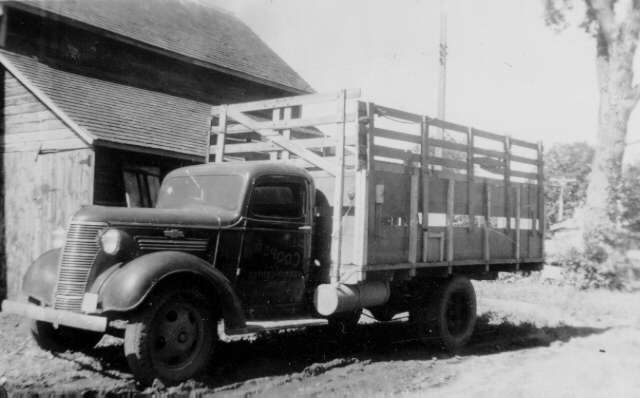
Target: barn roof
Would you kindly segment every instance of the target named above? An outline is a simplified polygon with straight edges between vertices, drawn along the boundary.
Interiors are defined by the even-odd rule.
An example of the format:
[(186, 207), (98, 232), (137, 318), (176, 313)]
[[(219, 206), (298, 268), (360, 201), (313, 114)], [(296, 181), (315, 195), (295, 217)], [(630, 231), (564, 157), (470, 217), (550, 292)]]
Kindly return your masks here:
[(43, 102), (58, 113), (59, 117), (64, 121), (83, 138), (91, 144), (113, 146), (122, 146), (132, 150), (155, 152), (199, 160), (203, 160), (207, 149), (207, 139), (211, 106), (204, 103), (153, 91), (133, 87), (72, 73), (49, 66), (31, 58), (0, 50), (0, 63)]
[(74, 0), (28, 0), (23, 2), (11, 1), (3, 2), (8, 6), (73, 22), (97, 29), (118, 39), (126, 41), (207, 67), (272, 86), (302, 92), (312, 92), (312, 88), (244, 23), (232, 14), (214, 7), (187, 0), (120, 0), (98, 1)]

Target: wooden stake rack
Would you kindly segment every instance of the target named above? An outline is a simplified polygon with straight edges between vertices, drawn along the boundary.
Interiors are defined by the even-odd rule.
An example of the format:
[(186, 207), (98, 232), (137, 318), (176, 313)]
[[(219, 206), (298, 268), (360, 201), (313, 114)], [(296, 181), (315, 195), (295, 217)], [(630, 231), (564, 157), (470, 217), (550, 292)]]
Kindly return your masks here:
[[(361, 101), (359, 90), (342, 90), (336, 93), (307, 95), (219, 106), (212, 108), (209, 162), (268, 160), (295, 164), (310, 171), (312, 176), (332, 179), (331, 193), (333, 212), (331, 258), (334, 282), (343, 278), (343, 265), (360, 267), (361, 275), (382, 270), (406, 270), (413, 275), (422, 268), (445, 267), (451, 272), (454, 266), (482, 265), (488, 271), (495, 265), (510, 265), (515, 271), (523, 265), (539, 265), (543, 259), (544, 209), (542, 145), (450, 122)], [(355, 210), (350, 241), (342, 235), (347, 201)]]

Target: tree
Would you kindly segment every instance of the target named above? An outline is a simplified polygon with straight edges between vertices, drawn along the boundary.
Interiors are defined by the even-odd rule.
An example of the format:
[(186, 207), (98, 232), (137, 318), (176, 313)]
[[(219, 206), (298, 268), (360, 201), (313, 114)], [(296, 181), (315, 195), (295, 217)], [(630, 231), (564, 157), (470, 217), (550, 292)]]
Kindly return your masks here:
[(596, 65), (600, 100), (599, 104), (597, 138), (584, 209), (588, 217), (583, 217), (585, 244), (586, 250), (595, 250), (593, 257), (605, 261), (610, 250), (615, 247), (616, 240), (613, 236), (616, 232), (615, 223), (619, 218), (621, 208), (620, 203), (620, 196), (622, 185), (622, 161), (624, 154), (628, 120), (640, 97), (640, 86), (633, 83), (634, 73), (633, 67), (640, 29), (640, 0), (545, 0), (546, 21), (549, 25), (559, 28), (567, 27), (571, 15), (575, 15), (578, 5), (584, 5), (582, 23), (579, 25), (594, 37), (596, 49)]

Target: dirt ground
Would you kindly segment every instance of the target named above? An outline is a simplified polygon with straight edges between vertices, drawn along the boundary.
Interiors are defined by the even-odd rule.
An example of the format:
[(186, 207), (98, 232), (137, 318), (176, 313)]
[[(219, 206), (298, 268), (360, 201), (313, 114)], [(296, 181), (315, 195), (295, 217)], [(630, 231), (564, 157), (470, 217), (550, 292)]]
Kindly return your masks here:
[(480, 317), (473, 340), (459, 356), (451, 356), (434, 347), (425, 347), (413, 339), (402, 319), (386, 324), (369, 321), (364, 316), (356, 333), (346, 336), (329, 336), (323, 328), (270, 335), (253, 342), (240, 342), (221, 345), (216, 353), (216, 364), (203, 378), (168, 389), (158, 385), (143, 391), (137, 389), (122, 354), (122, 342), (116, 338), (104, 339), (98, 347), (88, 352), (52, 354), (39, 350), (29, 337), (26, 322), (16, 317), (0, 314), (0, 382), (9, 392), (50, 394), (73, 393), (173, 393), (184, 396), (296, 396), (453, 396), (492, 397), (498, 396), (531, 397), (640, 396), (640, 293), (623, 293), (603, 291), (579, 291), (569, 287), (558, 287), (527, 278), (512, 282), (476, 282)]

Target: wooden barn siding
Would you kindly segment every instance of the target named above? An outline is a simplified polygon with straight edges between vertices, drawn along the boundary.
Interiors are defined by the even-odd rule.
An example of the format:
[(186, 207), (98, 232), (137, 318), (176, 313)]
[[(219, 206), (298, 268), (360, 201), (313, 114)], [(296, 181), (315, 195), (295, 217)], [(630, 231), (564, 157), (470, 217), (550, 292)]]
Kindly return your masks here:
[[(0, 289), (6, 286), (6, 295), (13, 298), (19, 294), (23, 275), (30, 263), (42, 253), (52, 248), (54, 231), (65, 228), (71, 216), (82, 205), (91, 204), (94, 156), (92, 151), (48, 109), (10, 74), (4, 72), (2, 152), (3, 200), (0, 224), (3, 228), (1, 252), (4, 261), (0, 262), (0, 278), (6, 278)], [(40, 148), (48, 150), (63, 149), (59, 152), (38, 154)]]

